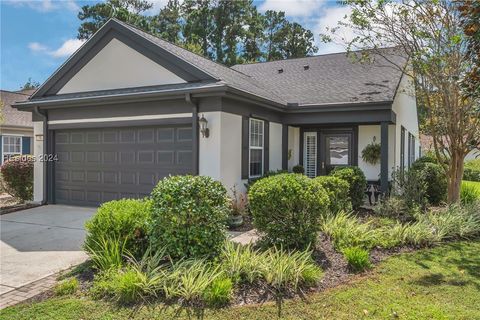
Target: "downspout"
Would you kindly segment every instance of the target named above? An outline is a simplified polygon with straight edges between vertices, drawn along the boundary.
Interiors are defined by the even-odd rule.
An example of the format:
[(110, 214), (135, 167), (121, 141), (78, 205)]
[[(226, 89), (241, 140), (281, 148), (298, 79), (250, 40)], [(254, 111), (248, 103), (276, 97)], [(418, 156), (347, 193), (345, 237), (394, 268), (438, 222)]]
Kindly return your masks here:
[(199, 108), (198, 104), (198, 100), (192, 98), (190, 93), (185, 93), (185, 100), (188, 104), (192, 105), (192, 137), (193, 145), (192, 143), (193, 169), (193, 174), (198, 176), (199, 172), (199, 145), (198, 122), (198, 112)]
[[(42, 119), (43, 123), (43, 154), (46, 154), (48, 150), (47, 149), (47, 142), (48, 124), (48, 120), (47, 113), (45, 112), (40, 111), (39, 107), (38, 106), (34, 106), (33, 111), (33, 113)], [(42, 206), (43, 205), (47, 203), (47, 193), (48, 189), (47, 174), (47, 161), (43, 161), (43, 198), (41, 202)]]

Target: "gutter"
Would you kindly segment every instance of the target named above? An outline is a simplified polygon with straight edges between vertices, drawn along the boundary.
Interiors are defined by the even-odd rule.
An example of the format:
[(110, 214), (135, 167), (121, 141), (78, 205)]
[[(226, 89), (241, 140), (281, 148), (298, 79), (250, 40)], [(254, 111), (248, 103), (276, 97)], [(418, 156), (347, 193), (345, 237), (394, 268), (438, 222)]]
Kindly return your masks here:
[[(48, 117), (46, 112), (41, 112), (38, 106), (34, 106), (33, 109), (33, 113), (42, 118), (43, 124), (43, 153), (46, 154), (47, 150), (47, 143), (48, 123)], [(41, 202), (42, 205), (47, 204), (47, 192), (48, 188), (47, 175), (47, 162), (43, 161), (43, 193), (43, 198)]]

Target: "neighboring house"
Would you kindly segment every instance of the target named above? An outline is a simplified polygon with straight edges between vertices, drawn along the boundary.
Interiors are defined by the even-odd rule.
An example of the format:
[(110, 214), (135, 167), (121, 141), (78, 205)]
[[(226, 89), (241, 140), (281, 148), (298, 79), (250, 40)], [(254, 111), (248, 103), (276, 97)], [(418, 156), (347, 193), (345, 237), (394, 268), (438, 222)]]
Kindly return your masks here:
[[(432, 136), (427, 135), (423, 134), (420, 134), (420, 142), (422, 155), (428, 152), (433, 152), (434, 150), (433, 140)], [(470, 160), (479, 159), (480, 157), (480, 147), (477, 142), (477, 147), (472, 146), (471, 150), (466, 156), (464, 159), (466, 161)], [(444, 140), (447, 144), (447, 141), (445, 137), (444, 136)]]
[(16, 155), (31, 154), (33, 142), (33, 129), (32, 116), (31, 112), (20, 111), (11, 107), (15, 102), (27, 100), (35, 90), (25, 90), (14, 92), (0, 90), (0, 98), (2, 103), (0, 121), (0, 164), (11, 157)]
[[(227, 188), (243, 188), (246, 179), (260, 177), (269, 170), (289, 169), (298, 164), (304, 165), (307, 175), (311, 177), (328, 173), (333, 166), (358, 165), (370, 180), (381, 180), (383, 191), (388, 187), (389, 171), (396, 167), (406, 166), (418, 157), (418, 128), (415, 98), (406, 93), (412, 85), (400, 72), (379, 62), (372, 66), (353, 63), (344, 53), (272, 62), (226, 67), (116, 20), (111, 19), (49, 78), (28, 101), (16, 103), (17, 108), (33, 112), (35, 134), (45, 138), (35, 140), (35, 154), (52, 154), (58, 161), (35, 162), (34, 200), (92, 206), (119, 197), (147, 196), (158, 180), (170, 174), (197, 174), (210, 176), (224, 183)], [(382, 145), (381, 164), (373, 166), (363, 162), (360, 155), (363, 148), (374, 139)], [(406, 62), (390, 48), (392, 58), (399, 63)]]

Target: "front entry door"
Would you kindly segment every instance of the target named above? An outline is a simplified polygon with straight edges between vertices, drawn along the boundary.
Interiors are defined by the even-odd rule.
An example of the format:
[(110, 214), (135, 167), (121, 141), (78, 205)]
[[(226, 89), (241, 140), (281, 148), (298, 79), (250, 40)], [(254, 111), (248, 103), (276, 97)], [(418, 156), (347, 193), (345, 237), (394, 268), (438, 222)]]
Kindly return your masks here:
[(320, 175), (328, 175), (336, 166), (347, 166), (354, 165), (354, 134), (353, 130), (329, 130), (313, 130), (305, 131), (303, 137), (303, 163), (305, 170), (305, 174), (310, 177), (314, 177)]
[(335, 167), (342, 166), (349, 166), (353, 164), (353, 135), (351, 132), (335, 133), (329, 133), (321, 132), (321, 150), (320, 154), (321, 168), (321, 175), (328, 175)]

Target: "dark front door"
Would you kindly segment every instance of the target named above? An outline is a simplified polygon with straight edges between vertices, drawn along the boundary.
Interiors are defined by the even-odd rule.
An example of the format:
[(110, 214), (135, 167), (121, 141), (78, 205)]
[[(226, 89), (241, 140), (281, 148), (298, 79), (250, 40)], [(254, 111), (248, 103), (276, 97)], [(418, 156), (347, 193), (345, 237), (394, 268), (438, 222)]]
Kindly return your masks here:
[(328, 175), (335, 167), (342, 166), (349, 166), (353, 164), (353, 132), (321, 132), (321, 150), (320, 154), (321, 168), (321, 175)]
[(55, 134), (55, 152), (58, 156), (58, 160), (55, 164), (55, 199), (57, 203), (91, 206), (95, 206), (107, 201), (122, 198), (137, 198), (147, 196), (159, 180), (171, 174), (188, 174), (193, 172), (192, 141), (192, 131), (191, 126), (150, 126), (146, 127), (130, 127), (91, 129), (57, 130)]
[(344, 166), (356, 165), (355, 158), (355, 149), (356, 141), (354, 129), (306, 129), (303, 134), (303, 163), (305, 170), (305, 174), (310, 177), (314, 177), (320, 175), (328, 175), (335, 167)]

